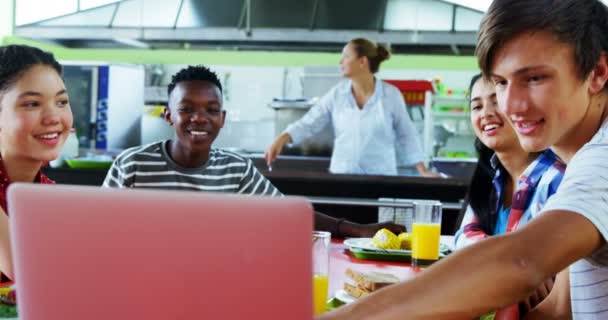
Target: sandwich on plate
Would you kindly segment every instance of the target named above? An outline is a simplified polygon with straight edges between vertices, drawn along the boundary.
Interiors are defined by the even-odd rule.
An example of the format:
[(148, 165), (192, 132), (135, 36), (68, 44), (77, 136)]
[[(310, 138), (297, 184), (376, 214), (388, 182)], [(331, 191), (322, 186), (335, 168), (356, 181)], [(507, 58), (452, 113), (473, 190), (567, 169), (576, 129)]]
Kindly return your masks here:
[(354, 281), (354, 284), (348, 283), (344, 283), (344, 290), (350, 295), (356, 298), (359, 298), (384, 287), (400, 282), (399, 278), (391, 274), (375, 272), (360, 272), (348, 268), (345, 273), (348, 277)]

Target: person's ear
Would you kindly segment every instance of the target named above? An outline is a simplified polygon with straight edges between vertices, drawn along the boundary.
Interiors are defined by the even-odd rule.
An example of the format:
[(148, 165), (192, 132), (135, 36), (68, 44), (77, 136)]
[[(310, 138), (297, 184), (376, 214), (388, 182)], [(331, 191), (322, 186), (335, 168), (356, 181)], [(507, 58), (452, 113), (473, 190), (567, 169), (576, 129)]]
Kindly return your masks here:
[(364, 56), (361, 56), (359, 59), (361, 68), (364, 69), (366, 68), (369, 69), (369, 61), (368, 57)]
[(604, 90), (605, 85), (608, 80), (608, 56), (606, 52), (602, 52), (594, 68), (591, 72), (589, 76), (589, 90), (591, 94), (597, 94)]
[(163, 117), (166, 122), (171, 126), (173, 126), (173, 121), (171, 119), (171, 112), (169, 107), (165, 107), (163, 111)]
[(223, 110), (222, 111), (221, 123), (220, 128), (223, 128), (225, 121), (226, 116), (226, 112), (227, 111)]

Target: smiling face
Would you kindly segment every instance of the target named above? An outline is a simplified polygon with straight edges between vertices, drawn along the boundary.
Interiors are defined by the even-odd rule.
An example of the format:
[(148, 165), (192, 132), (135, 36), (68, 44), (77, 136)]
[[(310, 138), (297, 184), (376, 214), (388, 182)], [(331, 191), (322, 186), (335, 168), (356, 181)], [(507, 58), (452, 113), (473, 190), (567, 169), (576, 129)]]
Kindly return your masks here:
[(63, 80), (54, 68), (43, 65), (35, 65), (24, 72), (16, 82), (0, 93), (0, 149), (3, 157), (18, 159), (25, 161), (50, 161), (57, 158), (73, 124), (73, 119), (68, 97)]
[(211, 82), (203, 81), (185, 81), (177, 83), (170, 96), (169, 107), (165, 114), (165, 118), (168, 123), (175, 126), (176, 140), (172, 143), (171, 155), (176, 162), (181, 163), (191, 163), (189, 158), (193, 156), (198, 157), (202, 154), (205, 158), (210, 150), (212, 144), (223, 126), (226, 112), (222, 110), (222, 95), (218, 87)]
[(495, 84), (498, 103), (501, 109), (513, 122), (521, 144), (528, 151), (540, 151), (552, 146), (559, 155), (576, 152), (590, 137), (596, 130), (602, 111), (591, 107), (591, 95), (601, 90), (603, 83), (600, 85), (597, 79), (597, 72), (593, 71), (584, 81), (579, 78), (575, 64), (573, 47), (557, 40), (551, 33), (541, 31), (532, 33), (524, 33), (514, 37), (496, 51), (490, 71), (491, 78)]
[(482, 143), (494, 151), (501, 152), (509, 150), (515, 147), (519, 148), (519, 142), (516, 134), (512, 126), (506, 118), (499, 112), (496, 100), (496, 92), (492, 83), (481, 78), (476, 81), (471, 90), (470, 113), (471, 121), (475, 133)]

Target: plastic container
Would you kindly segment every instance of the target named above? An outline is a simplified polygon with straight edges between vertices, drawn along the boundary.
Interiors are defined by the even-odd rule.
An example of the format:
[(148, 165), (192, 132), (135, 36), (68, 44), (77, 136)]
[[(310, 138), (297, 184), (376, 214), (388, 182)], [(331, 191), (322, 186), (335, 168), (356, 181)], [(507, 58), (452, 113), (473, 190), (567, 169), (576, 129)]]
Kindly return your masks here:
[(79, 145), (76, 129), (72, 128), (64, 145), (61, 154), (64, 158), (65, 159), (78, 157)]

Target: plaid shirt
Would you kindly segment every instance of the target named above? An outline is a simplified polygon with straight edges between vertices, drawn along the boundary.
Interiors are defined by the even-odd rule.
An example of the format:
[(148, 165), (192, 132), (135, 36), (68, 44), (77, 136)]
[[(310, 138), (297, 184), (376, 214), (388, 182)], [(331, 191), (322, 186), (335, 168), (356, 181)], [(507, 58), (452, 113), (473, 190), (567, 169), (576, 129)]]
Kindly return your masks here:
[[(507, 223), (507, 232), (511, 232), (524, 225), (539, 213), (549, 197), (555, 193), (562, 179), (565, 169), (565, 165), (551, 150), (546, 150), (529, 165), (519, 178), (516, 190), (513, 195), (511, 208)], [(455, 235), (455, 248), (459, 249), (486, 238), (490, 236), (483, 231), (475, 214), (470, 206), (468, 206), (460, 228)], [(508, 174), (500, 164), (495, 154), (490, 161), (496, 171), (493, 181), (493, 185), (496, 192), (496, 209), (500, 208), (503, 195), (506, 178)]]

